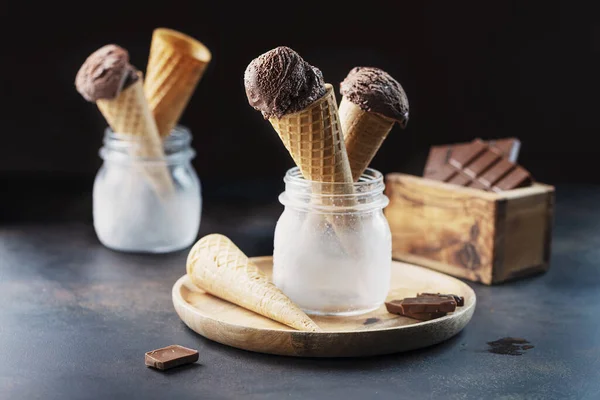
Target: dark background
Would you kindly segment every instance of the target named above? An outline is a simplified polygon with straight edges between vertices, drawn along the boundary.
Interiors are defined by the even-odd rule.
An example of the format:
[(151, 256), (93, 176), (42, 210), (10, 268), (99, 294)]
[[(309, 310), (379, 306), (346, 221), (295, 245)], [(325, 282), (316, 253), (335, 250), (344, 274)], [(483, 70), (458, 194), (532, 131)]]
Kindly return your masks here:
[(387, 71), (402, 84), (409, 98), (411, 119), (406, 130), (395, 127), (371, 165), (385, 173), (394, 171), (421, 174), (429, 145), (512, 136), (523, 140), (520, 162), (540, 181), (553, 184), (565, 182), (600, 182), (595, 162), (600, 150), (595, 144), (598, 131), (598, 86), (600, 25), (590, 2), (553, 1), (547, 2), (468, 1), (464, 2), (400, 1), (359, 3), (359, 8), (346, 3), (312, 2), (247, 3), (186, 1), (152, 2), (106, 1), (101, 3), (1, 2), (3, 46), (1, 67), (2, 137), (0, 141), (0, 183), (5, 190), (3, 197), (12, 196), (15, 206), (24, 190), (27, 196), (62, 187), (88, 193), (101, 161), (97, 155), (105, 123), (95, 105), (85, 102), (74, 89), (74, 77), (80, 65), (90, 53), (106, 43), (117, 43), (130, 51), (133, 64), (145, 71), (152, 30), (160, 25), (176, 29), (198, 38), (209, 47), (214, 56), (181, 121), (192, 130), (197, 156), (193, 163), (207, 189), (278, 182), (292, 162), (270, 124), (247, 104), (243, 86), (243, 73), (250, 60), (273, 47), (286, 44), (299, 52), (308, 62), (320, 68), (326, 80), (336, 86), (355, 65), (377, 66)]
[[(337, 4), (314, 1), (236, 3), (229, 1), (85, 1), (73, 2), (0, 0), (0, 339), (0, 384), (21, 398), (92, 397), (110, 398), (141, 396), (169, 398), (192, 393), (198, 398), (211, 393), (240, 398), (374, 397), (373, 388), (380, 396), (448, 398), (598, 398), (600, 347), (597, 292), (600, 286), (598, 210), (600, 188), (565, 183), (600, 183), (598, 135), (600, 22), (592, 0), (531, 1), (517, 0), (359, 2), (355, 9), (347, 2)], [(198, 337), (180, 323), (170, 304), (171, 283), (184, 272), (186, 251), (160, 257), (114, 253), (99, 245), (91, 227), (91, 191), (105, 122), (94, 105), (85, 102), (72, 85), (79, 66), (92, 51), (111, 41), (130, 49), (133, 63), (144, 70), (153, 28), (167, 26), (195, 36), (210, 48), (214, 57), (181, 122), (192, 129), (198, 157), (193, 161), (205, 187), (201, 234), (224, 232), (250, 256), (269, 254), (273, 247), (273, 227), (280, 212), (276, 196), (282, 188), (281, 176), (293, 163), (269, 124), (247, 104), (241, 78), (249, 60), (276, 46), (286, 44), (322, 70), (327, 81), (337, 85), (354, 65), (373, 65), (386, 70), (403, 84), (411, 104), (411, 119), (405, 132), (395, 128), (372, 164), (383, 172), (421, 173), (429, 145), (517, 135), (524, 142), (520, 161), (541, 182), (558, 184), (552, 266), (546, 275), (496, 287), (475, 286), (478, 304), (474, 320), (462, 334), (444, 344), (417, 352), (362, 360), (293, 360), (237, 351)], [(144, 351), (174, 343), (200, 348), (202, 366), (166, 376), (144, 368), (140, 358)], [(487, 343), (505, 336), (524, 337), (536, 347), (519, 357), (486, 353)]]

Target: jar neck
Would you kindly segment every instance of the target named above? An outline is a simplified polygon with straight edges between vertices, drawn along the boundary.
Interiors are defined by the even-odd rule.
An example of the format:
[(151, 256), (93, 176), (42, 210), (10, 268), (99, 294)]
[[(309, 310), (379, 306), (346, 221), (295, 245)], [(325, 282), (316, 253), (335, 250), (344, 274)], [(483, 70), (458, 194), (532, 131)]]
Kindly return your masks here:
[(147, 156), (148, 152), (143, 150), (147, 149), (148, 143), (141, 137), (135, 135), (116, 133), (110, 128), (106, 128), (103, 142), (103, 146), (100, 151), (100, 155), (104, 160), (130, 162), (132, 161), (144, 163), (157, 163), (157, 162), (170, 164), (190, 161), (195, 156), (195, 152), (191, 147), (192, 136), (188, 128), (178, 125), (172, 130), (171, 134), (161, 140), (162, 148), (154, 153), (160, 153), (160, 155), (151, 157)]
[(383, 176), (379, 171), (370, 168), (366, 169), (357, 182), (351, 183), (330, 183), (305, 180), (297, 166), (287, 171), (284, 178), (285, 186), (285, 192), (280, 195), (279, 200), (284, 206), (303, 210), (328, 213), (368, 212), (385, 208), (389, 202), (388, 198), (383, 194), (385, 187)]

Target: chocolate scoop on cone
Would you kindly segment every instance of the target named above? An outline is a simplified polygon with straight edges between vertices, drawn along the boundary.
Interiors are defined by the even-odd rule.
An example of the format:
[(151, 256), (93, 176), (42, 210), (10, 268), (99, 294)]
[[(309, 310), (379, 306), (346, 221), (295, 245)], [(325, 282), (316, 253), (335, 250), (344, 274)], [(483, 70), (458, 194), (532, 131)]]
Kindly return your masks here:
[(157, 28), (153, 33), (150, 52), (145, 81), (145, 92), (161, 137), (168, 136), (179, 120), (206, 68), (212, 57), (209, 49), (196, 39), (174, 30), (163, 28)]
[(405, 92), (399, 83), (387, 73), (378, 68), (366, 67), (354, 67), (340, 85), (340, 90), (343, 97), (339, 109), (340, 119), (349, 161), (352, 172), (353, 180), (357, 181), (368, 166), (395, 123), (398, 122), (403, 129), (408, 122), (409, 106)]
[[(96, 103), (101, 112), (114, 132), (123, 135), (131, 135), (135, 142), (131, 149), (133, 156), (144, 158), (164, 158), (163, 145), (143, 90), (142, 74), (129, 63), (129, 54), (124, 48), (110, 44), (99, 49), (88, 57), (78, 72), (75, 83), (78, 91), (87, 101)], [(161, 197), (173, 191), (173, 183), (166, 165), (153, 165), (145, 167), (141, 166), (142, 171), (148, 178), (150, 183)]]
[(320, 70), (304, 61), (295, 51), (287, 47), (281, 46), (263, 54), (251, 62), (245, 72), (244, 81), (249, 104), (263, 114), (277, 132), (305, 179), (325, 183), (352, 183), (352, 177), (342, 133), (335, 96), (331, 85), (325, 84)]
[[(244, 77), (245, 88), (250, 105), (263, 114), (278, 134), (306, 180), (320, 183), (313, 186), (313, 191), (322, 195), (320, 199), (323, 205), (352, 207), (357, 203), (352, 197), (336, 196), (331, 195), (350, 195), (354, 193), (352, 175), (344, 143), (334, 91), (331, 85), (325, 84), (320, 70), (304, 61), (300, 55), (290, 48), (281, 46), (267, 52), (253, 60), (247, 67)], [(326, 216), (326, 221), (333, 229), (344, 251), (351, 256), (356, 256), (356, 247), (348, 233), (352, 221), (344, 215), (337, 218)], [(311, 218), (322, 218), (318, 214)]]

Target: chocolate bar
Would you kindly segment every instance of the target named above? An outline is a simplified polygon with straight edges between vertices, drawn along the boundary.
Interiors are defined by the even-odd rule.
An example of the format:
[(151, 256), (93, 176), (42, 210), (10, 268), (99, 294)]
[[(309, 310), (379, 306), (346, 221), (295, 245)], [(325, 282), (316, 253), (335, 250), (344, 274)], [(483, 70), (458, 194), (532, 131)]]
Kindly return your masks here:
[[(446, 164), (453, 152), (470, 145), (470, 143), (459, 143), (459, 144), (436, 146), (431, 147), (426, 164), (424, 176), (433, 173)], [(521, 144), (519, 140), (515, 138), (507, 138), (503, 139), (497, 139), (486, 142), (490, 147), (498, 156), (508, 158), (509, 161), (516, 163), (520, 149)]]
[(527, 186), (532, 183), (531, 176), (525, 169), (509, 160), (506, 155), (506, 151), (514, 153), (514, 149), (518, 149), (521, 143), (514, 139), (508, 139), (497, 141), (495, 147), (485, 143), (478, 138), (471, 143), (445, 146), (437, 146), (431, 149), (425, 170), (424, 177), (457, 185), (497, 192)]
[(472, 143), (454, 149), (450, 155), (448, 160), (449, 164), (460, 170), (463, 169), (484, 153), (489, 150), (489, 146), (479, 139), (475, 139)]
[(199, 354), (197, 350), (190, 349), (179, 345), (170, 345), (170, 346), (145, 353), (145, 362), (146, 366), (164, 370), (170, 369), (175, 367), (196, 362), (199, 358)]

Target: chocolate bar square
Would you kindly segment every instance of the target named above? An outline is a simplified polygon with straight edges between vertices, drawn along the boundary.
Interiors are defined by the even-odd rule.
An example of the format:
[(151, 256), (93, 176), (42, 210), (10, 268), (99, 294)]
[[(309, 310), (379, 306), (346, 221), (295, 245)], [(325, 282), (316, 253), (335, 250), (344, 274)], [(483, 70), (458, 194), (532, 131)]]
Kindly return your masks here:
[(477, 138), (472, 143), (443, 146), (437, 146), (431, 150), (428, 159), (428, 163), (425, 168), (424, 177), (457, 185), (490, 191), (502, 191), (530, 185), (532, 180), (528, 172), (520, 166), (512, 162), (506, 157), (505, 152), (518, 150), (520, 143), (515, 139), (505, 139), (494, 142), (497, 147), (489, 145)]

